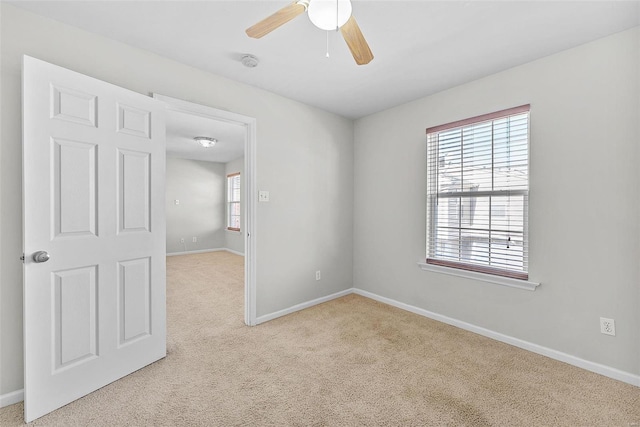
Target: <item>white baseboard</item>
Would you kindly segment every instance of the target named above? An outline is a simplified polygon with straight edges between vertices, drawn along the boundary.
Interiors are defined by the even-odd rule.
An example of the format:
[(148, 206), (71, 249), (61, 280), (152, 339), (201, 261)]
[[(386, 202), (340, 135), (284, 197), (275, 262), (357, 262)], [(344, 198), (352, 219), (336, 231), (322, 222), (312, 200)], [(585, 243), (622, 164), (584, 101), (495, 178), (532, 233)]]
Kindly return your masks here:
[(223, 248), (213, 248), (215, 249), (210, 249), (194, 250), (190, 251), (172, 252), (166, 254), (166, 256), (174, 256), (185, 255), (203, 253), (214, 252), (226, 250)]
[(256, 319), (256, 325), (302, 310), (325, 302), (345, 296), (353, 293), (353, 289), (352, 288), (345, 290), (332, 294), (299, 304), (293, 306), (273, 313), (261, 316)]
[(16, 391), (0, 395), (0, 408), (2, 408), (13, 404), (18, 403), (24, 400), (24, 391), (25, 390), (21, 389)]
[(431, 319), (457, 327), (502, 342), (567, 363), (574, 366), (615, 379), (633, 385), (640, 387), (640, 375), (627, 372), (611, 367), (579, 358), (575, 356), (503, 334), (462, 321), (442, 315), (369, 292), (357, 288), (353, 288), (353, 293), (408, 311)]
[[(640, 376), (601, 364), (589, 361), (552, 349), (532, 343), (436, 313), (356, 288), (352, 288), (309, 301), (269, 314), (256, 318), (256, 324), (260, 324), (322, 303), (348, 295), (353, 293), (447, 324), (539, 354), (614, 379), (636, 386), (640, 387)], [(21, 402), (25, 398), (23, 389), (0, 395), (0, 408)], [(194, 251), (183, 253), (176, 253), (168, 254), (166, 256), (218, 251), (228, 249), (216, 249), (212, 250)]]
[(175, 252), (171, 252), (166, 254), (166, 256), (174, 256), (194, 254), (213, 252), (222, 251), (226, 251), (237, 255), (244, 256), (244, 253), (242, 253), (226, 248), (214, 248), (212, 249), (206, 249), (189, 251)]
[(244, 256), (244, 253), (243, 253), (227, 248), (222, 249), (233, 254), (239, 255), (240, 256)]

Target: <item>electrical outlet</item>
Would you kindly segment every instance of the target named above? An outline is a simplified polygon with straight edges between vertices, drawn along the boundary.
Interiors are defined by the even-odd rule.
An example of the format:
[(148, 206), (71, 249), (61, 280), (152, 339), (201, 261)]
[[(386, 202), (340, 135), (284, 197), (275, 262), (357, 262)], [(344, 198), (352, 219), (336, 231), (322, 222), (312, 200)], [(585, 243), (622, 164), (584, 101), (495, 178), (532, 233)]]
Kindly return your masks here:
[(319, 270), (317, 271), (316, 272), (316, 279), (317, 281), (321, 279), (321, 271)]
[(616, 335), (615, 330), (615, 320), (613, 319), (606, 318), (600, 317), (600, 330), (602, 334), (605, 334), (614, 336)]
[(194, 243), (197, 242), (197, 238), (195, 235), (192, 239), (192, 243), (193, 241)]
[(180, 241), (180, 243), (185, 243), (185, 239), (183, 238), (181, 238)]
[(175, 205), (179, 205), (180, 203), (179, 204), (179, 199), (175, 199), (174, 202)]

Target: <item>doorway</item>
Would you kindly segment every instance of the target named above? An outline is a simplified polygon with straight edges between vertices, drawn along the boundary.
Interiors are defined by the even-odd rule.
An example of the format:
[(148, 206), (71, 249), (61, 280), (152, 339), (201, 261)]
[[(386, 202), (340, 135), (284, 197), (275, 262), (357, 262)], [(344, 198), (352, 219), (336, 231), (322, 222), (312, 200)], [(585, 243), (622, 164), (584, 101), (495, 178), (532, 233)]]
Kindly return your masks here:
[[(194, 130), (201, 133), (184, 139), (183, 144), (200, 149), (178, 157), (189, 158), (195, 161), (213, 159), (219, 166), (208, 167), (212, 176), (216, 174), (224, 177), (224, 217), (216, 220), (223, 234), (209, 236), (209, 246), (220, 246), (220, 241), (226, 241), (224, 248), (236, 253), (242, 252), (237, 248), (243, 248), (244, 260), (244, 323), (250, 326), (256, 325), (255, 280), (255, 209), (254, 204), (255, 186), (255, 166), (256, 122), (254, 118), (154, 93), (154, 98), (165, 103), (169, 122), (172, 116), (177, 117), (187, 126), (196, 124), (204, 119), (210, 123), (211, 132)], [(196, 253), (207, 251), (198, 249), (199, 237), (187, 232), (173, 236), (168, 229), (168, 252)], [(241, 188), (240, 219), (229, 212), (238, 206), (229, 206), (228, 186), (238, 180), (233, 178), (241, 170)], [(198, 136), (213, 139), (214, 146), (210, 148), (198, 147), (198, 142), (193, 139)], [(176, 207), (180, 205), (180, 198), (175, 198), (167, 201), (167, 208), (172, 204)], [(238, 148), (243, 152), (243, 162), (239, 156)], [(168, 154), (172, 150), (168, 136)], [(166, 161), (173, 166), (170, 154)]]

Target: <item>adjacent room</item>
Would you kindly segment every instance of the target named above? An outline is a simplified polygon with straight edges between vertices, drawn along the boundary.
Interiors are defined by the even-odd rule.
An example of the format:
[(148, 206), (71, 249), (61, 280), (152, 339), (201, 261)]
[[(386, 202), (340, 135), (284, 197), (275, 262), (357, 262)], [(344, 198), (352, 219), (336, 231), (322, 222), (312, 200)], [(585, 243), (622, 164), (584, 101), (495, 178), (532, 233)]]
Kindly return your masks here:
[(244, 176), (244, 160), (245, 128), (221, 121), (182, 112), (169, 111), (167, 115), (166, 204), (167, 239), (166, 244), (167, 254), (171, 256), (191, 254), (201, 252), (225, 250), (240, 256), (244, 256), (244, 241), (242, 233), (242, 180)]
[[(245, 287), (244, 227), (243, 201), (244, 157), (246, 132), (243, 126), (190, 112), (169, 110), (166, 119), (166, 169), (165, 178), (167, 275), (177, 298), (168, 297), (169, 310), (181, 317), (194, 309), (182, 302), (196, 282), (201, 288), (201, 293), (210, 293), (209, 297), (200, 299), (203, 313), (226, 313), (226, 317), (215, 319), (211, 324), (226, 324), (243, 312), (244, 306), (243, 292)], [(181, 335), (188, 324), (176, 329), (176, 335)], [(199, 271), (201, 275), (195, 279), (189, 276), (195, 271)], [(208, 110), (205, 106), (191, 105), (196, 108)]]
[(359, 1), (355, 0), (94, 2), (0, 0), (0, 426), (139, 425), (472, 425), (640, 425), (640, 1)]

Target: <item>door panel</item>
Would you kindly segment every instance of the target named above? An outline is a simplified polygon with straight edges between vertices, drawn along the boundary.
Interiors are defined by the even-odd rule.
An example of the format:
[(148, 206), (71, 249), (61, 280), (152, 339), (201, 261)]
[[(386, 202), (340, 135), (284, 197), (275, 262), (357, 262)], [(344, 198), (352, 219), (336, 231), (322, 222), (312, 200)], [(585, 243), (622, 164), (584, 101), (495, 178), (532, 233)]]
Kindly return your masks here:
[[(23, 147), (24, 253), (25, 420), (30, 421), (166, 356), (164, 176), (165, 172), (164, 105), (158, 100), (25, 56), (23, 70)], [(38, 251), (46, 251), (51, 256), (47, 262), (35, 262), (31, 256)]]
[(96, 144), (52, 138), (53, 150), (52, 180), (54, 188), (53, 193), (54, 203), (52, 216), (55, 226), (55, 236), (60, 237), (86, 235), (96, 236), (97, 214), (96, 208), (97, 176), (97, 148)]
[(51, 273), (54, 279), (54, 319), (55, 359), (54, 372), (82, 362), (97, 356), (97, 324), (96, 272), (97, 266), (91, 266), (76, 269)]
[(52, 92), (51, 99), (51, 104), (52, 118), (68, 121), (93, 127), (97, 127), (97, 111), (96, 107), (97, 103), (97, 97), (91, 94), (67, 88), (58, 87), (52, 84), (51, 87)]
[(150, 183), (149, 179), (150, 153), (138, 152), (126, 150), (119, 150), (119, 168), (118, 172), (119, 190), (119, 232), (149, 232), (150, 214)]
[(150, 296), (151, 292), (150, 273), (150, 258), (143, 258), (141, 259), (125, 261), (119, 263), (120, 272), (119, 281), (119, 292), (120, 296), (118, 309), (120, 324), (119, 344), (124, 345), (140, 338), (148, 336), (151, 332), (150, 327), (151, 322), (150, 315)]
[(151, 113), (152, 112), (126, 105), (118, 104), (118, 132), (149, 139), (151, 135), (150, 120)]

